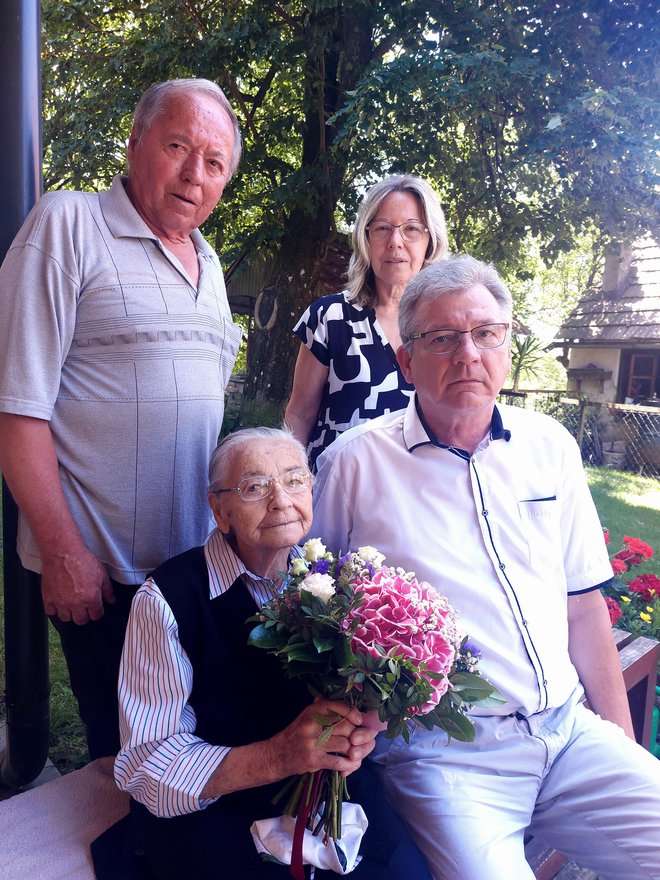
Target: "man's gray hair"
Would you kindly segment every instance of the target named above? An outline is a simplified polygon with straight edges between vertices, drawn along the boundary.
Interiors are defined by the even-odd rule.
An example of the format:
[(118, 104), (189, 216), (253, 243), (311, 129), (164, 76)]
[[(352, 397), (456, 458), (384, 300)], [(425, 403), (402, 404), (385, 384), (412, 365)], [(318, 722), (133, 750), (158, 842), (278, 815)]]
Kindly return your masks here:
[(360, 205), (352, 235), (352, 254), (349, 265), (347, 287), (351, 300), (364, 307), (374, 307), (377, 302), (377, 292), (371, 262), (370, 250), (367, 227), (377, 214), (383, 200), (393, 192), (408, 192), (419, 200), (422, 215), (419, 219), (428, 227), (430, 239), (425, 258), (424, 265), (429, 265), (446, 255), (448, 248), (448, 239), (445, 218), (437, 196), (431, 186), (423, 179), (410, 175), (394, 175), (383, 180), (371, 187)]
[(445, 294), (465, 293), (472, 285), (481, 284), (487, 288), (498, 304), (504, 320), (510, 322), (512, 315), (512, 299), (510, 291), (498, 274), (494, 266), (480, 261), (469, 255), (458, 255), (449, 258), (424, 269), (408, 283), (400, 302), (398, 318), (399, 330), (403, 346), (409, 352), (412, 348), (411, 335), (419, 330), (416, 326), (416, 309), (420, 300), (434, 300)]
[(273, 443), (283, 441), (289, 443), (298, 454), (300, 458), (301, 467), (308, 469), (308, 462), (305, 447), (287, 428), (261, 427), (252, 427), (238, 430), (226, 436), (216, 447), (211, 456), (208, 474), (209, 483), (208, 493), (220, 488), (232, 488), (225, 485), (233, 461), (236, 454), (245, 448), (247, 444), (256, 441), (263, 443), (267, 447)]
[(237, 118), (225, 94), (217, 84), (207, 79), (195, 78), (175, 79), (151, 85), (143, 94), (135, 110), (133, 120), (133, 132), (139, 141), (164, 111), (165, 104), (169, 99), (197, 94), (207, 95), (216, 101), (228, 115), (233, 128), (234, 140), (228, 180), (234, 174), (240, 161), (242, 142)]

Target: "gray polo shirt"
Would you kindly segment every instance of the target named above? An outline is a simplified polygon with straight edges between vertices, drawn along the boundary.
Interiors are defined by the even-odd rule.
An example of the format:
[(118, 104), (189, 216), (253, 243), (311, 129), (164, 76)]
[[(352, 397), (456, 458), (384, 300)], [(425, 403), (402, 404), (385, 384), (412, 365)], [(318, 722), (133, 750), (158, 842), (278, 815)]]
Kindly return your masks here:
[[(64, 491), (87, 546), (106, 564), (112, 577), (123, 583), (142, 583), (148, 571), (172, 555), (205, 542), (211, 523), (205, 494), (207, 464), (222, 424), (225, 387), (236, 357), (242, 330), (232, 322), (219, 259), (196, 229), (192, 234), (201, 270), (197, 288), (179, 261), (165, 249), (134, 209), (125, 192), (123, 178), (116, 177), (109, 191), (96, 194), (63, 191), (44, 195), (27, 218), (0, 269), (0, 411), (49, 420), (54, 439)], [(39, 572), (40, 556), (26, 522), (19, 522), (19, 552), (23, 566)]]

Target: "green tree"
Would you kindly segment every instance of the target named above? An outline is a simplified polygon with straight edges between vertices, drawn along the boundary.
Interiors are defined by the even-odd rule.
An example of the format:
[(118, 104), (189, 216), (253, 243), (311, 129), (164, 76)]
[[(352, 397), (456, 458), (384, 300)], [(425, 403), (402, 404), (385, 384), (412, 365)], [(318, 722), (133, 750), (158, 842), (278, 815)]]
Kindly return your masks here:
[(518, 391), (522, 378), (538, 378), (540, 362), (543, 358), (543, 344), (540, 339), (532, 334), (528, 335), (512, 334), (512, 361), (510, 375), (513, 390)]
[(46, 179), (48, 187), (102, 187), (122, 166), (130, 114), (140, 93), (153, 81), (188, 75), (211, 77), (225, 89), (241, 120), (247, 146), (241, 168), (203, 232), (213, 240), (225, 263), (259, 251), (272, 257), (271, 299), (278, 304), (273, 328), (255, 331), (246, 391), (249, 398), (278, 402), (287, 399), (296, 347), (290, 328), (307, 304), (321, 292), (321, 266), (341, 227), (350, 223), (365, 186), (387, 173), (406, 170), (429, 178), (439, 191), (446, 209), (454, 248), (495, 260), (510, 278), (525, 273), (530, 239), (547, 262), (568, 251), (585, 226), (594, 225), (605, 235), (633, 234), (658, 222), (653, 169), (657, 108), (653, 101), (653, 67), (657, 53), (657, 24), (649, 0), (586, 0), (568, 7), (544, 0), (531, 5), (500, 0), (199, 0), (117, 0), (111, 5), (95, 0), (43, 0)]

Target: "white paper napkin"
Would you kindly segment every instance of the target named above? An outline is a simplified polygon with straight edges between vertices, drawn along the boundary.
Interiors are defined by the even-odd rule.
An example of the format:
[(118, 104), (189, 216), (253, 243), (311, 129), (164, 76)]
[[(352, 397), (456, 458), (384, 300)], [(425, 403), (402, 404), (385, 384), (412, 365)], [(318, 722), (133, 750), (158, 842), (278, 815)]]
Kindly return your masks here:
[[(322, 831), (315, 837), (309, 829), (305, 829), (303, 840), (303, 863), (330, 870), (342, 875), (350, 872), (356, 867), (360, 860), (358, 853), (362, 837), (368, 826), (368, 820), (361, 806), (357, 804), (345, 802), (342, 806), (342, 829), (341, 838), (336, 842), (331, 839), (324, 846)], [(261, 854), (266, 854), (283, 864), (290, 865), (295, 824), (295, 817), (282, 816), (274, 818), (255, 821), (250, 828), (257, 851)]]

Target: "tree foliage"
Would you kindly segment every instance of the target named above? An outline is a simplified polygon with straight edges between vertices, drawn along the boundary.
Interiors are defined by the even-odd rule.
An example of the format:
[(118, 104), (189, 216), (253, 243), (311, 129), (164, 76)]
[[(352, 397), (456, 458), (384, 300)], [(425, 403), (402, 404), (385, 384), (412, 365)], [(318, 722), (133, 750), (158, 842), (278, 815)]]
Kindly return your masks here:
[(657, 225), (655, 64), (659, 49), (653, 0), (586, 0), (569, 6), (541, 0), (534, 4), (502, 0), (239, 0), (43, 0), (46, 181), (48, 187), (100, 188), (122, 167), (132, 108), (149, 83), (176, 76), (204, 76), (219, 82), (236, 109), (246, 141), (242, 165), (205, 229), (226, 263), (257, 251), (272, 254), (271, 292), (279, 307), (274, 328), (255, 332), (249, 367), (248, 396), (274, 401), (287, 397), (296, 346), (290, 328), (306, 305), (321, 291), (319, 269), (340, 228), (350, 225), (365, 186), (388, 173), (406, 170), (429, 178), (445, 205), (453, 248), (494, 260), (510, 279), (526, 274), (530, 239), (546, 263), (569, 251), (584, 228), (594, 226), (605, 236), (630, 236)]

